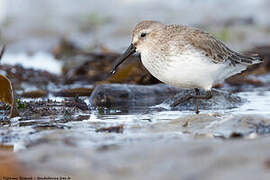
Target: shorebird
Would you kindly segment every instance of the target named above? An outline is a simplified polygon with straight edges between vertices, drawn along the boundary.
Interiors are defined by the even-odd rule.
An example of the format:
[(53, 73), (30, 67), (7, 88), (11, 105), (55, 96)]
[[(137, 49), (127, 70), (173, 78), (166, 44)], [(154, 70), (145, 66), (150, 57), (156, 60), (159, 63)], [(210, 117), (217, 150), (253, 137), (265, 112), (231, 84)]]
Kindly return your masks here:
[[(257, 55), (253, 55), (249, 56), (241, 54), (230, 49), (222, 42), (212, 35), (197, 28), (180, 25), (166, 25), (157, 21), (142, 21), (136, 25), (132, 33), (131, 43), (127, 50), (118, 58), (116, 63), (111, 72), (113, 75), (116, 71), (117, 67), (121, 64), (131, 55), (135, 53), (139, 53), (143, 64), (150, 73), (155, 77), (166, 84), (180, 88), (195, 89), (195, 95), (191, 93), (180, 99), (171, 104), (172, 107), (179, 105), (179, 104), (192, 98), (196, 99), (196, 105), (195, 112), (198, 114), (199, 99), (210, 99), (212, 96), (211, 90), (214, 85), (220, 83), (225, 79), (246, 69), (249, 65), (261, 63), (262, 59)], [(201, 95), (199, 89), (202, 89), (206, 91), (206, 95)]]

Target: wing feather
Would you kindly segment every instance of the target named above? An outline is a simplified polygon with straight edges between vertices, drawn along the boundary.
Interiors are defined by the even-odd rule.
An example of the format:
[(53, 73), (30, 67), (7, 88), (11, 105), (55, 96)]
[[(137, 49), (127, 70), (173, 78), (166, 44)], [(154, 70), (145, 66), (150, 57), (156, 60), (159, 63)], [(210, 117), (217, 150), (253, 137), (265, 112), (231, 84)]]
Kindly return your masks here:
[(205, 56), (211, 57), (209, 58), (215, 63), (223, 63), (227, 61), (231, 61), (229, 62), (234, 65), (237, 64), (241, 64), (248, 65), (260, 63), (263, 61), (261, 57), (260, 56), (256, 54), (249, 56), (238, 53), (230, 49), (221, 41), (215, 38), (215, 37), (208, 33), (202, 31), (196, 28), (189, 27), (185, 26), (174, 25), (170, 25), (169, 24), (168, 29), (175, 29), (173, 32), (182, 38), (180, 39), (189, 44), (195, 48), (204, 52)]

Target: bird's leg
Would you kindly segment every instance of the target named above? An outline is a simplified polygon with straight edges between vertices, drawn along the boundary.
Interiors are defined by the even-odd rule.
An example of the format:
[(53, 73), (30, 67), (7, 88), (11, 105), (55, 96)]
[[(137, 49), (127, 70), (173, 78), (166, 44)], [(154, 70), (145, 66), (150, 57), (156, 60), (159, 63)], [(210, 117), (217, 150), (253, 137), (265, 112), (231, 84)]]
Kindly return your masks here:
[[(197, 99), (195, 100), (198, 101), (200, 99), (208, 99), (212, 98), (212, 94), (211, 90), (207, 91), (205, 95), (200, 95), (199, 90), (199, 89), (196, 90), (195, 88), (196, 95), (188, 94), (185, 96), (177, 100), (172, 104), (171, 103), (171, 107), (174, 107), (186, 101), (191, 99), (192, 98)], [(197, 101), (196, 103), (196, 114), (198, 111), (197, 112), (198, 107), (198, 102)]]
[(193, 96), (193, 98), (202, 99), (208, 99), (212, 98), (212, 93), (210, 89), (209, 91), (207, 91), (205, 95), (199, 95)]
[[(197, 97), (195, 100), (196, 102), (195, 113), (198, 114), (199, 114), (199, 100)], [(196, 96), (199, 96), (200, 94), (200, 92), (198, 88), (195, 88), (195, 92)]]

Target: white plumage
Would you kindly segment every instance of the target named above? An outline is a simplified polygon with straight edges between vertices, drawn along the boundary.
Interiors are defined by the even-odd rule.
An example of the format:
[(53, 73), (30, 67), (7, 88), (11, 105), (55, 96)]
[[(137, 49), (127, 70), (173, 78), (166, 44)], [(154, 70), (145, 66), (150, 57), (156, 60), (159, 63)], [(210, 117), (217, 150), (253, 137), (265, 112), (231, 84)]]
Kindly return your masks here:
[(223, 63), (215, 63), (208, 57), (207, 57), (201, 52), (193, 48), (189, 48), (184, 53), (177, 56), (158, 56), (146, 48), (141, 51), (141, 59), (143, 64), (150, 73), (154, 76), (161, 81), (170, 85), (175, 86), (181, 88), (201, 88), (206, 90), (210, 90), (212, 86), (223, 81), (225, 79), (246, 69), (246, 65), (238, 64), (234, 66), (228, 63), (228, 61)]

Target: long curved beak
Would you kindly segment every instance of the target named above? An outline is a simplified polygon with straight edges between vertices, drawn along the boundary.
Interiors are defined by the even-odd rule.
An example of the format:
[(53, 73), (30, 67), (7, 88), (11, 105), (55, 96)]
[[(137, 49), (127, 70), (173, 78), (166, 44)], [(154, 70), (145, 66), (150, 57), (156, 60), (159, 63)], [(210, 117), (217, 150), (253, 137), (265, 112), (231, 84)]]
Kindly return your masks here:
[(114, 74), (116, 71), (119, 65), (123, 63), (128, 57), (136, 52), (136, 48), (132, 43), (125, 52), (118, 58), (117, 59), (117, 63), (116, 63), (111, 71), (111, 74)]

